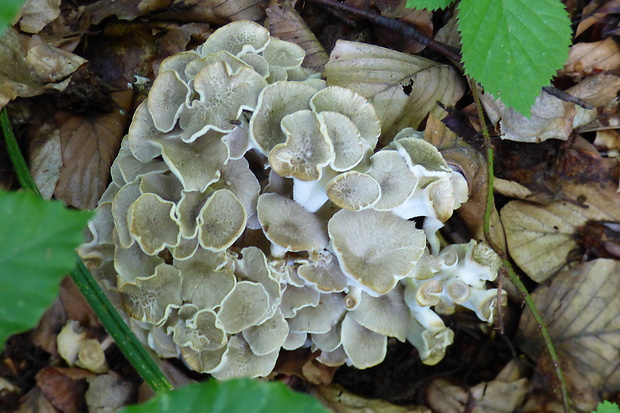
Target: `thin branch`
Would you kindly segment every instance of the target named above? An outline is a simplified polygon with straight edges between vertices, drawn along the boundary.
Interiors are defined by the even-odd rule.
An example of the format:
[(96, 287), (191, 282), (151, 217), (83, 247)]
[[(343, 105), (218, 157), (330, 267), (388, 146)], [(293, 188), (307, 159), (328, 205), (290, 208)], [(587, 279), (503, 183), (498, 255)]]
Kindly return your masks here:
[(473, 80), (469, 78), (470, 88), (474, 97), (475, 103), (482, 128), (487, 154), (487, 173), (488, 177), (487, 188), (487, 196), (483, 224), (483, 230), (486, 241), (491, 247), (500, 257), (510, 280), (511, 280), (523, 296), (523, 300), (530, 310), (534, 319), (539, 327), (544, 342), (553, 364), (560, 386), (562, 400), (565, 413), (570, 413), (570, 400), (566, 383), (556, 350), (553, 344), (546, 322), (534, 302), (526, 287), (514, 270), (506, 254), (494, 241), (491, 236), (490, 229), (490, 219), (494, 204), (493, 182), (494, 180), (494, 166), (493, 149), (488, 131), (485, 126), (485, 122), (477, 86)]

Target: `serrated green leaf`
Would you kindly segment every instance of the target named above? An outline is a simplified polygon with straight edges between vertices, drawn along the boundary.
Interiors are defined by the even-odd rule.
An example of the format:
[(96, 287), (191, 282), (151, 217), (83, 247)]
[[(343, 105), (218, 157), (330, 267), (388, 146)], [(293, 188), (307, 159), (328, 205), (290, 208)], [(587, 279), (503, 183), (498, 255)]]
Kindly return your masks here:
[(22, 6), (25, 2), (25, 0), (3, 0), (0, 9), (0, 37), (9, 25), (11, 25), (13, 20)]
[(281, 382), (261, 382), (250, 379), (239, 379), (221, 382), (212, 379), (206, 382), (192, 384), (170, 392), (158, 393), (155, 397), (144, 404), (126, 407), (117, 413), (192, 413), (196, 412), (225, 413), (239, 412), (248, 413), (286, 413), (293, 412), (316, 413), (329, 413), (316, 399), (308, 395), (293, 392)]
[(443, 9), (449, 6), (454, 0), (407, 0), (405, 8), (427, 9), (431, 11), (438, 9)]
[(57, 295), (60, 278), (74, 267), (75, 261), (75, 248), (83, 241), (82, 232), (92, 214), (87, 212), (68, 210), (62, 203), (55, 201), (45, 201), (31, 193), (9, 192), (0, 191), (0, 250), (0, 349), (10, 335), (27, 330), (35, 325)]
[(608, 401), (604, 401), (597, 406), (597, 410), (591, 413), (620, 413), (620, 408), (616, 403), (612, 403)]
[(557, 70), (563, 67), (568, 55), (568, 49), (571, 39), (570, 19), (560, 0), (462, 0), (459, 5), (459, 29), (461, 33), (463, 61), (466, 73), (483, 86), (485, 90), (500, 98), (507, 105), (528, 116), (532, 105), (539, 94), (542, 87), (547, 86)]

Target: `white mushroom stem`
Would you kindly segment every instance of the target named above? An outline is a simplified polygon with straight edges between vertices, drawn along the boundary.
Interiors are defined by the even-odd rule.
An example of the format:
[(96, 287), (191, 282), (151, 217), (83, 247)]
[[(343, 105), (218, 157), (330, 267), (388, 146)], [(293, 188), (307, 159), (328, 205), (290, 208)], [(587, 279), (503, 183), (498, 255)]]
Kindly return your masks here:
[(355, 310), (358, 306), (361, 301), (361, 297), (362, 289), (359, 285), (350, 285), (349, 288), (348, 294), (345, 296), (344, 301), (345, 308), (350, 311)]

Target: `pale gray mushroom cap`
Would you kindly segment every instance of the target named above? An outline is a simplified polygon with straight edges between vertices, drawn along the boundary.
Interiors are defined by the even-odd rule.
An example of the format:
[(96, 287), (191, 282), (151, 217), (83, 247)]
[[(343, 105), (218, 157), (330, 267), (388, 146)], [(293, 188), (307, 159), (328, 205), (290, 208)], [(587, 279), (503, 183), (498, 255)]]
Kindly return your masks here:
[(269, 297), (264, 287), (260, 284), (248, 281), (242, 281), (237, 283), (235, 287), (222, 301), (218, 316), (225, 330), (231, 334), (235, 334), (256, 324), (264, 318), (269, 306)]
[(349, 118), (356, 126), (359, 131), (361, 137), (368, 148), (374, 149), (378, 141), (378, 138), (381, 133), (381, 122), (373, 105), (364, 97), (349, 89), (337, 86), (329, 86), (315, 93), (310, 102), (310, 106), (317, 114), (326, 111), (337, 112), (342, 114)]
[(398, 285), (393, 290), (386, 294), (377, 297), (373, 297), (363, 293), (359, 304), (356, 309), (349, 313), (351, 317), (361, 325), (368, 329), (377, 333), (391, 337), (395, 337), (402, 342), (406, 341), (410, 320), (410, 311), (403, 297), (404, 286)]
[(207, 200), (200, 212), (197, 220), (198, 226), (198, 238), (201, 246), (207, 250), (218, 251), (224, 250), (231, 246), (239, 237), (245, 228), (247, 217), (244, 207), (233, 193), (226, 189), (216, 190)]
[(182, 81), (177, 73), (173, 71), (160, 71), (154, 82), (152, 87), (149, 92), (149, 96), (147, 100), (147, 104), (155, 126), (160, 132), (170, 132), (174, 127), (178, 119), (183, 106), (190, 93), (190, 91), (185, 82)]
[(284, 117), (280, 123), (286, 137), (286, 142), (275, 145), (269, 154), (269, 162), (274, 171), (281, 176), (294, 178), (304, 181), (315, 181), (321, 178), (323, 168), (329, 164), (334, 158), (333, 148), (324, 128), (315, 113), (309, 110), (300, 110)]
[(236, 56), (242, 53), (259, 53), (263, 51), (267, 45), (270, 39), (269, 31), (264, 27), (256, 23), (245, 20), (230, 23), (218, 29), (209, 36), (206, 41), (197, 51), (203, 56), (223, 50), (227, 51)]
[(324, 224), (321, 220), (294, 201), (277, 194), (264, 194), (259, 197), (257, 208), (258, 218), (266, 237), (274, 244), (287, 251), (304, 251), (324, 249), (327, 245), (328, 239)]
[(305, 53), (303, 49), (296, 44), (286, 41), (281, 40), (272, 36), (262, 55), (270, 66), (276, 66), (286, 70), (292, 69), (300, 67), (305, 57)]
[(272, 84), (264, 88), (259, 95), (256, 108), (250, 120), (250, 138), (258, 150), (267, 157), (275, 145), (286, 142), (286, 136), (280, 124), (284, 117), (299, 110), (310, 109), (309, 100), (316, 92), (315, 88), (304, 83), (298, 82), (281, 81)]
[(282, 300), (279, 307), (285, 318), (291, 318), (295, 316), (299, 310), (308, 307), (315, 307), (318, 305), (321, 295), (313, 286), (305, 286), (299, 287), (288, 284), (282, 294)]
[(378, 202), (381, 196), (381, 188), (378, 182), (372, 176), (353, 170), (339, 174), (328, 183), (326, 188), (329, 199), (336, 205), (341, 208), (349, 210), (357, 211), (369, 208)]
[(315, 287), (318, 290), (323, 293), (337, 292), (341, 292), (347, 289), (348, 285), (348, 281), (346, 276), (342, 271), (338, 263), (338, 259), (333, 254), (326, 250), (311, 253), (308, 260), (302, 260), (302, 265), (299, 266), (298, 271), (299, 276)]
[(123, 248), (118, 242), (118, 238), (116, 235), (116, 247), (114, 250), (114, 267), (118, 275), (118, 281), (117, 283), (119, 287), (128, 282), (135, 282), (135, 278), (145, 278), (149, 277), (155, 273), (155, 268), (165, 261), (157, 255), (147, 255), (136, 242), (128, 248)]
[(144, 252), (149, 255), (155, 255), (161, 251), (166, 247), (175, 247), (180, 241), (180, 230), (174, 216), (174, 211), (175, 207), (174, 203), (164, 200), (157, 195), (148, 193), (139, 197), (127, 210), (129, 231), (133, 238), (137, 241)]
[(357, 323), (349, 312), (345, 317), (342, 323), (342, 346), (351, 364), (360, 369), (368, 368), (377, 365), (383, 361), (387, 352), (387, 336), (376, 333), (368, 329)]
[(345, 171), (353, 168), (360, 163), (365, 154), (365, 147), (358, 128), (347, 116), (337, 112), (328, 111), (324, 111), (319, 114), (319, 119), (324, 123), (327, 134), (329, 137), (333, 147), (335, 156), (329, 165), (336, 171)]
[(408, 167), (406, 162), (398, 152), (387, 150), (381, 150), (373, 155), (370, 159), (371, 168), (368, 174), (376, 180), (381, 188), (381, 196), (377, 203), (373, 205), (374, 209), (382, 211), (392, 210), (406, 202), (413, 194), (417, 186), (418, 180)]
[(188, 63), (185, 69), (185, 74), (189, 80), (190, 79), (189, 83), (193, 86), (194, 79), (199, 72), (206, 67), (212, 64), (219, 62), (225, 63), (230, 70), (231, 74), (237, 73), (242, 67), (251, 68), (251, 65), (248, 64), (241, 59), (226, 51), (220, 51), (218, 52), (209, 54), (203, 57), (200, 57)]
[(110, 169), (112, 180), (115, 184), (121, 187), (128, 183), (134, 182), (139, 178), (149, 173), (164, 172), (168, 170), (168, 167), (160, 160), (156, 160), (146, 163), (141, 162), (135, 158), (131, 151), (128, 138), (124, 138), (121, 143), (120, 151), (117, 157), (114, 161)]
[[(167, 329), (172, 332), (173, 341), (178, 345), (182, 347), (189, 347), (193, 350), (197, 351), (208, 350), (216, 350), (223, 347), (227, 341), (227, 337), (225, 332), (222, 328), (215, 312), (207, 309), (195, 311), (194, 315), (186, 319), (179, 317), (176, 323)], [(185, 305), (180, 309), (182, 310), (189, 306)]]
[(140, 104), (135, 110), (131, 124), (129, 128), (127, 137), (131, 151), (137, 160), (147, 163), (161, 154), (160, 148), (152, 144), (152, 142), (164, 139), (169, 136), (156, 128), (151, 115), (149, 111), (147, 101)]
[(184, 51), (168, 57), (163, 60), (159, 66), (158, 73), (162, 73), (166, 71), (171, 71), (175, 72), (183, 82), (187, 85), (189, 84), (189, 78), (185, 72), (187, 65), (202, 57), (194, 51)]
[(248, 343), (243, 339), (242, 335), (238, 334), (231, 337), (225, 352), (222, 358), (222, 362), (214, 369), (210, 372), (217, 380), (225, 380), (233, 378), (246, 377), (256, 377), (269, 375), (275, 366), (279, 353), (279, 349), (273, 352), (265, 355), (259, 356), (253, 353)]
[(395, 286), (398, 280), (408, 275), (422, 255), (424, 251), (426, 241), (423, 232), (417, 229), (414, 222), (401, 219), (388, 212), (381, 212), (373, 210), (355, 211), (341, 210), (332, 217), (328, 224), (328, 229), (332, 247), (339, 260), (343, 272), (368, 293), (375, 296), (387, 293)]
[(297, 311), (295, 317), (287, 319), (290, 331), (313, 333), (325, 333), (332, 329), (335, 324), (340, 320), (345, 311), (342, 298), (339, 294), (321, 294), (319, 302), (316, 307), (305, 307)]
[(271, 318), (258, 325), (252, 326), (246, 329), (242, 332), (244, 338), (249, 345), (253, 353), (260, 356), (269, 354), (279, 350), (286, 340), (289, 332), (288, 324), (279, 309)]

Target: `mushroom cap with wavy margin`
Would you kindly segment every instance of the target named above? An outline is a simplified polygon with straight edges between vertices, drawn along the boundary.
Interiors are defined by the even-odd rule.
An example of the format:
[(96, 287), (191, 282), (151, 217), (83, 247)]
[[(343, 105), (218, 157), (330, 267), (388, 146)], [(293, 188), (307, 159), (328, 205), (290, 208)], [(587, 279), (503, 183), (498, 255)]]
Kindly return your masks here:
[(342, 325), (342, 346), (350, 362), (356, 367), (362, 369), (368, 368), (377, 365), (383, 361), (387, 352), (387, 336), (372, 331), (364, 327), (355, 321), (350, 313), (345, 316)]
[(221, 251), (226, 249), (232, 245), (239, 237), (245, 228), (247, 217), (244, 207), (234, 194), (225, 188), (214, 192), (207, 200), (199, 213), (197, 221), (198, 225), (198, 238), (201, 246), (207, 250), (216, 251)]
[(322, 250), (314, 253), (311, 253), (309, 259), (299, 261), (303, 264), (298, 267), (298, 275), (322, 293), (342, 292), (348, 288), (348, 280), (346, 276), (342, 271), (339, 266), (337, 258), (330, 252), (326, 250)]
[(386, 150), (382, 150), (371, 156), (370, 161), (371, 167), (368, 174), (378, 182), (381, 188), (381, 197), (373, 206), (374, 209), (382, 211), (391, 210), (401, 205), (412, 196), (417, 186), (418, 180), (416, 176), (410, 171), (403, 157), (395, 151)]
[(258, 323), (263, 320), (269, 306), (269, 298), (265, 289), (261, 284), (248, 281), (242, 281), (237, 283), (235, 287), (223, 300), (219, 309), (218, 316), (225, 330), (231, 334), (235, 334)]
[(220, 28), (211, 34), (204, 43), (197, 51), (203, 56), (223, 50), (228, 52), (236, 56), (240, 54), (250, 53), (259, 53), (263, 51), (267, 45), (270, 39), (269, 31), (264, 27), (256, 23), (245, 20), (240, 20), (228, 24)]
[(248, 343), (253, 353), (260, 356), (269, 354), (279, 350), (286, 340), (288, 336), (289, 330), (288, 325), (281, 312), (277, 310), (272, 317), (258, 325), (252, 326), (242, 331), (243, 337)]
[(410, 319), (410, 311), (403, 298), (403, 288), (400, 284), (387, 294), (377, 297), (373, 297), (363, 293), (359, 305), (348, 314), (358, 323), (371, 331), (391, 337), (395, 337), (402, 342), (406, 341)]
[(171, 131), (174, 127), (178, 119), (185, 101), (189, 98), (190, 91), (185, 82), (183, 82), (177, 73), (173, 71), (160, 71), (154, 82), (149, 92), (149, 96), (147, 100), (148, 108), (153, 120), (154, 126), (160, 131), (165, 133)]
[(180, 240), (180, 230), (174, 216), (175, 204), (164, 200), (156, 194), (147, 193), (140, 196), (127, 210), (129, 231), (138, 243), (144, 252), (149, 255), (155, 255), (167, 247), (173, 247), (179, 244)]
[(341, 268), (345, 274), (358, 284), (369, 294), (374, 296), (384, 294), (392, 290), (398, 281), (408, 275), (422, 255), (424, 251), (426, 240), (422, 231), (417, 229), (414, 222), (408, 221), (397, 217), (389, 212), (383, 212), (372, 210), (354, 211), (340, 210), (329, 220), (328, 230), (333, 250), (338, 258)]
[(337, 206), (344, 209), (356, 211), (362, 210), (370, 208), (379, 201), (382, 194), (380, 185), (373, 177), (367, 174), (353, 170), (339, 174), (329, 182), (326, 187), (328, 197)]

